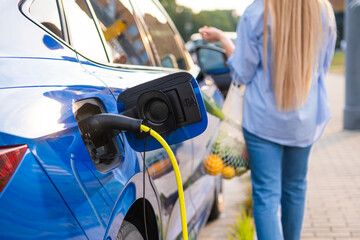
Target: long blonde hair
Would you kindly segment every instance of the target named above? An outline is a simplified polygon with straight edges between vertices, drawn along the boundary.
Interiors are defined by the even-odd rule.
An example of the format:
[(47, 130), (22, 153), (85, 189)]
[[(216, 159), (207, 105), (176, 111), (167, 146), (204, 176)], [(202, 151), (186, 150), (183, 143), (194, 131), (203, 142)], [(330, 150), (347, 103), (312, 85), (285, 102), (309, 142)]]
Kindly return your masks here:
[(271, 30), (272, 74), (275, 101), (279, 111), (290, 111), (300, 108), (306, 101), (312, 80), (313, 70), (316, 64), (322, 37), (321, 7), (324, 3), (328, 8), (329, 0), (264, 0), (265, 7), (264, 16), (264, 67), (266, 72), (268, 36), (267, 24), (268, 12), (270, 13), (271, 22), (270, 26)]

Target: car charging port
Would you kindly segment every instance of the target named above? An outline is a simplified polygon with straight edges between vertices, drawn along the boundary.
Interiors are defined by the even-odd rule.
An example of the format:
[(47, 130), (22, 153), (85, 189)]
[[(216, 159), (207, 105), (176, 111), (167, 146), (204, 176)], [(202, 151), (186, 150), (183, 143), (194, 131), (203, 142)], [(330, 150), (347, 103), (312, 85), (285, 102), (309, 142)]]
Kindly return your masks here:
[(89, 129), (88, 121), (92, 120), (95, 121), (95, 126), (99, 119), (97, 118), (93, 118), (93, 116), (97, 116), (102, 114), (106, 114), (105, 108), (102, 102), (96, 98), (90, 98), (75, 102), (73, 105), (73, 110), (75, 118), (79, 125), (80, 130), (80, 134), (84, 142), (88, 152), (94, 165), (99, 172), (106, 172), (117, 166), (122, 160), (124, 156), (124, 135), (118, 130), (111, 128), (107, 128), (101, 131), (97, 128), (93, 129)]

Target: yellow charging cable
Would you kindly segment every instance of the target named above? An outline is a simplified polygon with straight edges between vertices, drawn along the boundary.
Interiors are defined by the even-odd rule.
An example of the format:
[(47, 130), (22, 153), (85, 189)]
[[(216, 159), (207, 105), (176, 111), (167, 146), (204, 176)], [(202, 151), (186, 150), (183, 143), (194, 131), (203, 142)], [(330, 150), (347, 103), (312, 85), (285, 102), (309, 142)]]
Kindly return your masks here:
[(183, 240), (188, 240), (187, 222), (186, 217), (186, 211), (185, 204), (184, 195), (181, 176), (179, 168), (175, 157), (171, 149), (165, 140), (155, 131), (144, 125), (140, 125), (140, 129), (145, 132), (149, 132), (151, 136), (155, 138), (163, 147), (166, 151), (170, 158), (173, 168), (174, 168), (175, 176), (177, 184), (179, 199), (181, 217), (182, 229)]

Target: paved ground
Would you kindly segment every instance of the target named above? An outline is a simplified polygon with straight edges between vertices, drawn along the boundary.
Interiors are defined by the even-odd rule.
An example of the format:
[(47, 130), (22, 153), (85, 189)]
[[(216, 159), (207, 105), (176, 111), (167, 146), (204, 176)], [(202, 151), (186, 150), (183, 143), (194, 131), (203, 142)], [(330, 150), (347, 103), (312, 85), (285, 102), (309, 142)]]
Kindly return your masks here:
[[(327, 81), (330, 102), (333, 118), (329, 123), (321, 139), (315, 144), (311, 154), (308, 179), (308, 187), (307, 204), (303, 230), (302, 239), (307, 240), (360, 240), (360, 131), (349, 131), (343, 130), (342, 123), (344, 104), (344, 91), (345, 81), (343, 75), (333, 74), (328, 74)], [(245, 177), (225, 181), (224, 190), (224, 204), (225, 210), (220, 219), (207, 225), (202, 231), (198, 240), (227, 239), (226, 235), (230, 225), (235, 223), (235, 216), (240, 214), (239, 205), (246, 196), (246, 183), (244, 183)]]

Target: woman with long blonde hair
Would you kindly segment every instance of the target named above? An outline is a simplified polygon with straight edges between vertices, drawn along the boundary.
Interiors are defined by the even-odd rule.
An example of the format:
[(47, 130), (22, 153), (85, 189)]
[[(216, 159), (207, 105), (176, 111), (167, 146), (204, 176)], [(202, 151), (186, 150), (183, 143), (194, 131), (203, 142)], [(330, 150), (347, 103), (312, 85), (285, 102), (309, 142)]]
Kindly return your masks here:
[(237, 29), (238, 36), (234, 45), (221, 30), (206, 26), (198, 30), (206, 41), (213, 42), (220, 41), (229, 57), (228, 64), (235, 82), (247, 85), (244, 97), (243, 116), (243, 132), (249, 153), (253, 191), (254, 214), (257, 236), (259, 240), (267, 239), (287, 239), (296, 240), (300, 239), (305, 206), (306, 181), (309, 153), (314, 142), (319, 138), (331, 116), (324, 81), (333, 56), (336, 37), (336, 27), (332, 8), (328, 0), (255, 0), (246, 10), (240, 19)]

